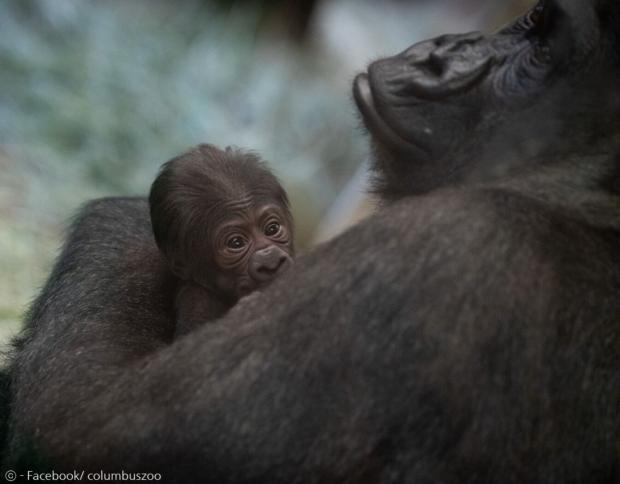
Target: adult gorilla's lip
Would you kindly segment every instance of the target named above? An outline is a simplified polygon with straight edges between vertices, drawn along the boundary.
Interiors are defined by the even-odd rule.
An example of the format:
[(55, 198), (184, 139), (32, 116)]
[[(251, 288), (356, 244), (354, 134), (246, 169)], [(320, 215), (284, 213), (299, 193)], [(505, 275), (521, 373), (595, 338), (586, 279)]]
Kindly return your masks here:
[(364, 72), (356, 76), (353, 85), (353, 92), (354, 98), (359, 110), (360, 110), (369, 130), (375, 135), (379, 137), (381, 141), (397, 149), (407, 152), (412, 150), (420, 150), (426, 153), (428, 151), (417, 144), (404, 138), (397, 133), (394, 129), (390, 127), (377, 111), (368, 75)]

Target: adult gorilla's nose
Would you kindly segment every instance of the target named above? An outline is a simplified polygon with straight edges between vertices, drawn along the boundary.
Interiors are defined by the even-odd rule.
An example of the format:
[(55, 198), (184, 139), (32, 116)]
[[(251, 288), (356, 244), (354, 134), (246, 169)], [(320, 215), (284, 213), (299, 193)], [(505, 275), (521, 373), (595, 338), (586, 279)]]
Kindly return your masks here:
[(282, 249), (274, 245), (257, 251), (251, 257), (249, 268), (249, 273), (252, 278), (259, 282), (267, 282), (286, 269), (292, 263), (290, 256)]
[(463, 34), (448, 34), (425, 40), (414, 44), (399, 54), (398, 56), (407, 58), (412, 61), (426, 61), (432, 52), (444, 58), (446, 54), (462, 52), (476, 46), (479, 42), (484, 41), (485, 37), (481, 32), (471, 32)]
[(386, 91), (385, 97), (402, 102), (406, 99), (433, 101), (441, 100), (464, 92), (476, 85), (486, 76), (495, 59), (495, 55), (489, 43), (482, 34), (475, 32), (466, 34), (447, 35), (415, 44), (396, 56), (375, 62), (369, 69), (372, 84), (379, 91)]

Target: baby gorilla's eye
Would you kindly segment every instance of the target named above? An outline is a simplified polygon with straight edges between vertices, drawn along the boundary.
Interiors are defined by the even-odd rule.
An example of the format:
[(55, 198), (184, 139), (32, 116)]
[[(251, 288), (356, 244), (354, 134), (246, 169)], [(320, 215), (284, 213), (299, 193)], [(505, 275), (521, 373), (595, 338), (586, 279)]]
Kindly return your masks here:
[(226, 246), (231, 249), (236, 250), (243, 248), (245, 245), (245, 241), (242, 237), (238, 236), (233, 236), (226, 241)]
[(273, 223), (268, 224), (264, 232), (266, 236), (273, 236), (279, 233), (279, 232), (281, 228), (280, 224), (276, 222), (271, 222)]

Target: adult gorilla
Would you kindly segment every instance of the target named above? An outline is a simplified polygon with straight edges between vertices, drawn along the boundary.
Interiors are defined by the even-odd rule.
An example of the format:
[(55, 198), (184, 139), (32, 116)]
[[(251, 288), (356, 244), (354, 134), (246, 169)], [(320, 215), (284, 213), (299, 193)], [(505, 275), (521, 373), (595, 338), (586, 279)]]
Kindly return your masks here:
[(418, 44), (398, 56), (376, 62), (355, 83), (356, 99), (376, 144), (378, 187), (390, 201), (381, 212), (303, 258), (260, 297), (237, 305), (227, 317), (171, 344), (167, 278), (151, 238), (146, 206), (142, 200), (107, 200), (91, 203), (82, 213), (47, 284), (32, 310), (12, 367), (11, 461), (26, 467), (34, 456), (56, 470), (72, 468), (161, 471), (166, 481), (298, 483), (515, 483), (618, 482), (620, 476), (620, 162), (613, 152), (620, 130), (620, 4), (615, 0), (544, 1), (511, 26), (492, 36), (449, 36)]

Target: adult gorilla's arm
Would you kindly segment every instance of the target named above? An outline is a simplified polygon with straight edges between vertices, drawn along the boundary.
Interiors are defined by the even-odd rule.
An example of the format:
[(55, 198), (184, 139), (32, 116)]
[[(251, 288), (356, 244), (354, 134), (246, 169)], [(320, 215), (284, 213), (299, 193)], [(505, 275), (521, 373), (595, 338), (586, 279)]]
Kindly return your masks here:
[[(376, 187), (389, 200), (401, 200), (305, 257), (259, 297), (241, 302), (227, 317), (171, 344), (172, 326), (166, 274), (152, 241), (144, 204), (138, 201), (100, 201), (83, 212), (50, 280), (29, 317), (29, 328), (13, 362), (12, 447), (14, 459), (22, 448), (34, 447), (53, 467), (161, 470), (167, 481), (299, 483), (563, 483), (620, 482), (620, 326), (620, 222), (618, 218), (618, 158), (613, 155), (620, 130), (618, 101), (620, 6), (616, 0), (543, 0), (495, 35), (448, 35), (420, 43), (397, 55), (374, 62), (355, 80), (355, 99), (372, 134), (378, 179)], [(479, 188), (482, 181), (498, 188)]]
[[(294, 271), (275, 282), (263, 296), (240, 303), (227, 317), (167, 346), (172, 329), (165, 303), (165, 274), (152, 241), (144, 202), (136, 200), (106, 200), (90, 204), (79, 218), (51, 277), (30, 316), (27, 336), (14, 364), (13, 457), (33, 446), (54, 469), (90, 468), (161, 471), (167, 481), (260, 482), (385, 482), (413, 476), (433, 478), (433, 482), (485, 472), (491, 458), (496, 466), (526, 478), (557, 462), (530, 463), (532, 441), (542, 432), (560, 453), (572, 445), (557, 428), (571, 423), (574, 412), (552, 418), (538, 431), (536, 427), (568, 393), (550, 394), (558, 349), (547, 345), (544, 332), (558, 330), (546, 321), (554, 284), (550, 259), (543, 264), (532, 231), (504, 221), (524, 213), (538, 213), (539, 224), (546, 225), (546, 213), (537, 204), (507, 193), (476, 192), (466, 195), (448, 191), (400, 202), (298, 261)], [(608, 415), (600, 408), (586, 428), (591, 440)], [(576, 439), (584, 438), (585, 427), (566, 430)], [(588, 402), (574, 405), (574, 410), (589, 411)], [(575, 368), (575, 379), (588, 367)]]

